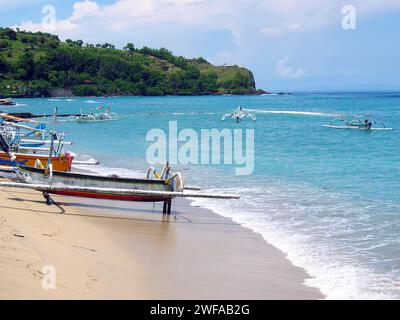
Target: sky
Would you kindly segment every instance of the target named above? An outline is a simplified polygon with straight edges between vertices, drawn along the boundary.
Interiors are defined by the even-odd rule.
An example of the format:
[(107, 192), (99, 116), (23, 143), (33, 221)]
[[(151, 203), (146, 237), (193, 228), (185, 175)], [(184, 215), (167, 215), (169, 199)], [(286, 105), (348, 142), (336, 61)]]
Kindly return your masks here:
[(270, 91), (331, 91), (400, 90), (400, 0), (110, 0), (0, 0), (1, 25), (31, 31), (44, 31), (56, 34), (63, 40), (70, 39), (93, 43), (111, 43), (121, 48), (129, 41), (137, 47), (147, 46), (155, 48), (165, 47), (175, 54), (191, 58), (202, 56), (214, 64), (240, 65), (254, 71), (257, 87)]

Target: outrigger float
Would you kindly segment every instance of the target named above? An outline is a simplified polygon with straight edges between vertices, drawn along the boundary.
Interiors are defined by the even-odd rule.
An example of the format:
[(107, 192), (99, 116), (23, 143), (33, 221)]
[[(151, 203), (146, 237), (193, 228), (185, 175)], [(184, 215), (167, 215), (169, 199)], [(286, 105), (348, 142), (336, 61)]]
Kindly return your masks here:
[(247, 118), (251, 118), (254, 121), (256, 121), (256, 116), (253, 114), (248, 113), (242, 108), (244, 107), (237, 107), (239, 108), (235, 111), (234, 112), (225, 114), (221, 119), (221, 121), (225, 121), (228, 118), (236, 119), (234, 120), (238, 123)]
[(380, 122), (377, 122), (373, 121), (371, 117), (366, 116), (366, 117), (359, 116), (358, 119), (354, 119), (354, 117), (350, 120), (342, 118), (337, 118), (332, 121), (331, 124), (324, 125), (324, 127), (336, 129), (353, 129), (357, 130), (376, 131), (394, 131), (394, 128), (387, 128), (384, 123), (380, 123), (382, 127), (373, 127)]

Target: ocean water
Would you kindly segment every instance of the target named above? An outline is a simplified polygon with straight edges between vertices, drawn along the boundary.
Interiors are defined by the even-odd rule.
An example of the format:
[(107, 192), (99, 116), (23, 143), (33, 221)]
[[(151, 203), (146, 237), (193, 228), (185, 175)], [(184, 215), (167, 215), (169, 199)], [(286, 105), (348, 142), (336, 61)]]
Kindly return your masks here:
[[(5, 111), (26, 111), (38, 114), (51, 114), (57, 105), (60, 113), (78, 113), (82, 109), (87, 112), (98, 106), (107, 106), (122, 116), (121, 121), (93, 124), (80, 124), (63, 120), (57, 124), (58, 129), (66, 132), (68, 139), (76, 142), (70, 149), (82, 158), (94, 158), (101, 161), (101, 166), (93, 168), (102, 173), (115, 173), (127, 176), (144, 176), (147, 168), (146, 151), (149, 145), (145, 140), (148, 130), (156, 128), (167, 130), (170, 119), (177, 121), (178, 130), (190, 128), (200, 133), (200, 129), (227, 129), (253, 128), (255, 135), (255, 170), (251, 176), (235, 176), (235, 165), (176, 165), (176, 169), (182, 171), (187, 184), (200, 186), (206, 190), (242, 194), (239, 201), (208, 200), (198, 199), (193, 204), (212, 209), (261, 234), (267, 242), (281, 249), (294, 264), (307, 270), (312, 278), (306, 280), (306, 284), (318, 287), (330, 299), (376, 298), (393, 299), (400, 298), (400, 93), (299, 93), (289, 96), (229, 96), (207, 97), (147, 97), (19, 99), (17, 107), (1, 108)], [(333, 119), (345, 114), (371, 115), (376, 120), (399, 130), (383, 132), (367, 132), (356, 130), (339, 130), (322, 127)], [(257, 116), (257, 121), (246, 120), (239, 124), (228, 120), (220, 122), (222, 115), (235, 109), (241, 104)]]

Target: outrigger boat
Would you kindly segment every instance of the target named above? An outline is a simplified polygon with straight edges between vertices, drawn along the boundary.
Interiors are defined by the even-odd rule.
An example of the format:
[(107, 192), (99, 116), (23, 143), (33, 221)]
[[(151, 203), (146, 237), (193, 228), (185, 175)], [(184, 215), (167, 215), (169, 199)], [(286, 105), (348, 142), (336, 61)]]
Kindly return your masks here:
[[(14, 160), (6, 153), (0, 151), (0, 166), (7, 166), (12, 167), (16, 165), (23, 165), (35, 167), (35, 166), (44, 167), (48, 164), (48, 157), (43, 155), (39, 155), (20, 153), (15, 154), (16, 159)], [(68, 153), (63, 156), (53, 156), (52, 161), (54, 168), (60, 171), (65, 172), (71, 171), (72, 164), (74, 157)]]
[(363, 117), (359, 116), (358, 119), (354, 119), (354, 117), (350, 120), (342, 118), (337, 118), (332, 121), (331, 124), (324, 125), (324, 127), (332, 128), (337, 129), (353, 129), (357, 130), (376, 131), (392, 131), (395, 129), (393, 128), (387, 128), (384, 123), (379, 123), (383, 126), (381, 127), (374, 127), (375, 124), (378, 124), (378, 122), (373, 121), (371, 117), (367, 116)]
[[(80, 116), (76, 117), (76, 122), (81, 123), (92, 123), (96, 122), (115, 121), (120, 120), (120, 117), (115, 113), (111, 112), (109, 108), (106, 108), (104, 112), (93, 113), (89, 114), (83, 114), (82, 111)], [(101, 108), (96, 108), (99, 110), (104, 109), (104, 107), (99, 107)]]
[(219, 194), (211, 193), (204, 193), (189, 191), (183, 186), (183, 182), (179, 172), (168, 178), (164, 176), (157, 179), (142, 179), (122, 178), (110, 176), (100, 176), (83, 174), (58, 172), (45, 169), (41, 169), (23, 166), (18, 166), (18, 182), (1, 182), (0, 187), (10, 187), (28, 189), (32, 189), (43, 192), (43, 195), (49, 205), (54, 203), (48, 194), (89, 198), (125, 201), (154, 202), (163, 202), (163, 213), (169, 215), (171, 212), (172, 200), (176, 198), (198, 198), (221, 199), (240, 199), (238, 195)]
[(0, 99), (0, 105), (7, 106), (13, 106), (17, 104), (15, 102), (10, 99), (12, 98), (9, 98), (5, 99)]
[[(23, 165), (33, 167), (46, 167), (49, 160), (48, 156), (42, 154), (26, 153), (13, 153), (13, 156), (10, 156), (10, 154), (7, 150), (11, 150), (7, 143), (0, 133), (0, 151), (0, 160), (0, 165), (3, 166), (14, 167), (18, 165)], [(65, 153), (57, 156), (52, 156), (51, 160), (55, 170), (64, 172), (71, 171), (74, 156), (69, 153)], [(42, 148), (48, 150), (50, 149)]]
[(256, 121), (256, 118), (254, 114), (247, 113), (243, 108), (243, 107), (240, 106), (236, 111), (232, 113), (228, 113), (224, 115), (221, 119), (222, 122), (228, 118), (230, 118), (235, 119), (237, 123), (241, 122), (242, 120), (246, 118), (250, 118), (254, 121)]
[[(13, 122), (1, 120), (0, 123), (0, 166), (13, 166), (20, 165), (46, 167), (48, 162), (48, 155), (40, 152), (49, 152), (52, 147), (53, 155), (51, 159), (55, 170), (62, 171), (71, 171), (74, 155), (64, 151), (64, 146), (73, 143), (64, 141), (64, 134), (60, 133), (56, 135), (57, 139), (57, 143), (51, 143), (51, 140), (46, 140), (48, 132), (46, 131), (44, 126), (40, 125), (34, 128), (16, 123), (16, 121), (24, 120), (14, 117), (9, 117), (1, 113), (0, 117), (12, 120)], [(6, 149), (14, 153), (15, 159), (12, 159)], [(50, 143), (50, 147), (45, 147)], [(28, 132), (21, 132), (25, 130)]]
[[(172, 200), (179, 197), (192, 198), (233, 199), (238, 199), (239, 195), (224, 195), (212, 193), (208, 194), (204, 193), (189, 191), (187, 190), (198, 190), (195, 188), (185, 188), (181, 173), (176, 173), (170, 176), (170, 168), (167, 163), (161, 175), (154, 168), (149, 168), (146, 179), (126, 178), (122, 178), (115, 176), (105, 176), (77, 173), (72, 173), (53, 171), (52, 166), (52, 161), (49, 161), (46, 169), (31, 167), (18, 164), (15, 170), (16, 177), (14, 179), (18, 182), (1, 182), (0, 187), (10, 187), (36, 190), (41, 191), (48, 205), (52, 205), (55, 202), (51, 199), (50, 194), (79, 197), (101, 199), (127, 201), (152, 202), (163, 202), (163, 214), (171, 214)], [(10, 158), (16, 159), (12, 152), (8, 151)], [(154, 173), (155, 178), (150, 178), (151, 173)]]

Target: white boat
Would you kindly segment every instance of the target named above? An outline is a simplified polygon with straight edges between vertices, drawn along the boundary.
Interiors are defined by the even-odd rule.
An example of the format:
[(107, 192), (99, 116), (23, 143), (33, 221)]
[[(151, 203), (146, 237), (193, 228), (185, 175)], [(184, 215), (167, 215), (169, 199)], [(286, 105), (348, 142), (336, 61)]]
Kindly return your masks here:
[(324, 125), (324, 127), (336, 129), (353, 129), (357, 130), (374, 131), (393, 131), (396, 129), (392, 128), (372, 128), (361, 127), (342, 125), (344, 126), (334, 125)]
[(335, 119), (329, 124), (324, 125), (324, 127), (336, 129), (351, 129), (355, 130), (374, 131), (393, 131), (395, 128), (387, 128), (383, 122), (381, 127), (375, 127), (375, 125), (379, 123), (374, 121), (373, 122), (372, 117), (368, 116), (354, 116), (350, 119), (340, 118)]
[(235, 119), (238, 123), (247, 118), (250, 118), (254, 121), (256, 121), (256, 118), (254, 114), (251, 114), (247, 112), (242, 108), (244, 107), (237, 107), (239, 108), (235, 111), (234, 112), (225, 114), (221, 119), (222, 122), (228, 118), (230, 118)]
[[(114, 121), (120, 120), (120, 117), (115, 113), (111, 112), (109, 108), (108, 108), (103, 112), (93, 113), (89, 114), (85, 114), (81, 113), (81, 115), (77, 117), (76, 118), (76, 122), (81, 123), (93, 123), (97, 122)], [(103, 109), (103, 107), (101, 107), (97, 109)]]

